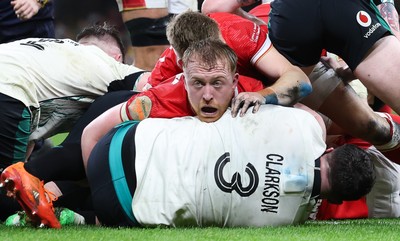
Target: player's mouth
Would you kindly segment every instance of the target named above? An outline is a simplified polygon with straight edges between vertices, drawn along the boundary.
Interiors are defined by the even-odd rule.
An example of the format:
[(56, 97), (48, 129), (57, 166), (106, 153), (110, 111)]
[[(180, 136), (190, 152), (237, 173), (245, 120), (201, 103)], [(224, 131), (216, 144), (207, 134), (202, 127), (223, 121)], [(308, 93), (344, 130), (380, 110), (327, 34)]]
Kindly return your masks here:
[(214, 107), (208, 106), (204, 106), (206, 107), (202, 107), (201, 110), (203, 114), (207, 116), (211, 116), (215, 115), (218, 111), (218, 109)]

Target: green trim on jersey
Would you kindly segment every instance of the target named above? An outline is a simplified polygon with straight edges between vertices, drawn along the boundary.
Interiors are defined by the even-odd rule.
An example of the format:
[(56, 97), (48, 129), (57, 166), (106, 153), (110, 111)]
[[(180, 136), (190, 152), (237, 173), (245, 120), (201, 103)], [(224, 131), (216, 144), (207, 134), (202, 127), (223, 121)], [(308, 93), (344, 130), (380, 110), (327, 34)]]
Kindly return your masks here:
[(21, 115), (22, 120), (19, 122), (17, 127), (18, 129), (16, 133), (15, 134), (16, 142), (15, 142), (13, 158), (13, 163), (15, 163), (21, 161), (25, 161), (26, 157), (27, 147), (28, 147), (29, 137), (31, 133), (31, 114), (28, 108), (24, 108), (24, 109)]
[(116, 126), (116, 128), (119, 128), (113, 136), (110, 144), (109, 153), (109, 163), (110, 171), (115, 191), (117, 195), (119, 201), (125, 213), (133, 223), (138, 224), (136, 219), (133, 214), (132, 206), (132, 202), (133, 196), (130, 191), (126, 180), (122, 162), (122, 155), (121, 153), (123, 140), (127, 132), (131, 127), (140, 122), (136, 121), (128, 121)]

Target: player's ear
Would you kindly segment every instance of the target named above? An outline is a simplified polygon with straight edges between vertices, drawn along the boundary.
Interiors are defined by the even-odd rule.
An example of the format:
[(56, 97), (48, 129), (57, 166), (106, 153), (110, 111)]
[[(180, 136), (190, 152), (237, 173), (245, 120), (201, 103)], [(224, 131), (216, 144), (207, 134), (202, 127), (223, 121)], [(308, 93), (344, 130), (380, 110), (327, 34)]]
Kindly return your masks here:
[(326, 149), (324, 153), (325, 154), (332, 152), (334, 149), (333, 147), (329, 147), (331, 148)]
[(237, 73), (235, 73), (233, 80), (233, 85), (236, 89), (236, 87), (238, 83), (239, 78), (239, 74)]
[(184, 67), (183, 66), (183, 62), (182, 59), (178, 58), (180, 59), (177, 59), (177, 63), (180, 68)]
[(114, 54), (114, 59), (119, 62), (124, 63), (124, 60), (122, 58), (122, 54), (116, 54), (115, 56)]

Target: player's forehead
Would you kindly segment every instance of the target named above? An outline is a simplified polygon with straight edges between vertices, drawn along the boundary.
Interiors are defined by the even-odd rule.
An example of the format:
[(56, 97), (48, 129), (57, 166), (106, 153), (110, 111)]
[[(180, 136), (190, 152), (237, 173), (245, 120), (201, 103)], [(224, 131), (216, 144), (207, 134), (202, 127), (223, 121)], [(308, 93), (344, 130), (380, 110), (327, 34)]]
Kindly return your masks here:
[(202, 78), (206, 77), (211, 78), (223, 78), (230, 79), (231, 76), (235, 74), (230, 71), (230, 69), (227, 64), (226, 61), (218, 61), (214, 63), (209, 63), (198, 61), (190, 61), (185, 65), (184, 72), (186, 77), (193, 78)]

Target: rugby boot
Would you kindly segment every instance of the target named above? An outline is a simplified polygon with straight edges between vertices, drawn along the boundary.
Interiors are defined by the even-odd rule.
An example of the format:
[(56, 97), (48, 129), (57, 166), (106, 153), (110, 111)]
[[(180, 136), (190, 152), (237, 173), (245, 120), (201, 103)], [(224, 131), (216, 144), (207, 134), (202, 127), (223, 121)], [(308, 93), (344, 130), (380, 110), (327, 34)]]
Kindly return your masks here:
[(61, 226), (55, 215), (52, 201), (55, 199), (52, 194), (45, 189), (42, 181), (27, 172), (24, 168), (24, 162), (18, 162), (6, 168), (2, 173), (0, 179), (0, 187), (5, 188), (7, 196), (15, 198), (24, 210), (33, 224), (40, 227), (60, 228)]

